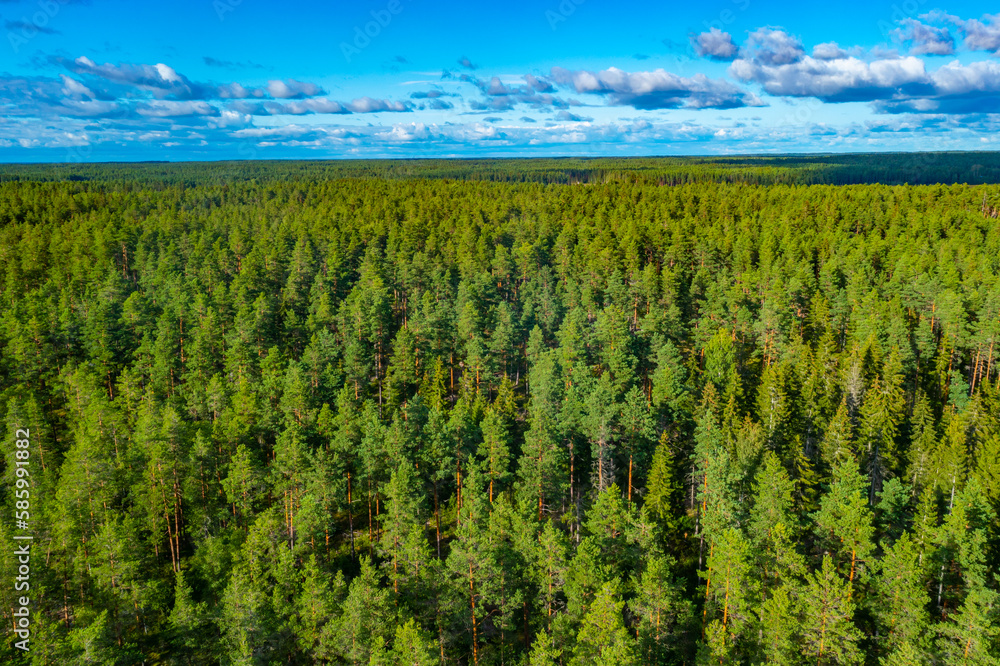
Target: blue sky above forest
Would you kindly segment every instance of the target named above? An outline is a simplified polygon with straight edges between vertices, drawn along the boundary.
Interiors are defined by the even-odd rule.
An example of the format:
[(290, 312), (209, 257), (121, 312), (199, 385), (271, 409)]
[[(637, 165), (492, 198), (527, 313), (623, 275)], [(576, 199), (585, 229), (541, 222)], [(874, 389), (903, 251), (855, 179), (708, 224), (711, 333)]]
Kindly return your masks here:
[(126, 2), (122, 0), (0, 0), (0, 161), (166, 160), (373, 157), (723, 154), (739, 153), (946, 150), (996, 150), (1000, 119), (1000, 17), (988, 3), (902, 0), (813, 3), (760, 0), (712, 0), (696, 3), (627, 3), (604, 0), (553, 0), (464, 3), (418, 0), (305, 1), (205, 0)]

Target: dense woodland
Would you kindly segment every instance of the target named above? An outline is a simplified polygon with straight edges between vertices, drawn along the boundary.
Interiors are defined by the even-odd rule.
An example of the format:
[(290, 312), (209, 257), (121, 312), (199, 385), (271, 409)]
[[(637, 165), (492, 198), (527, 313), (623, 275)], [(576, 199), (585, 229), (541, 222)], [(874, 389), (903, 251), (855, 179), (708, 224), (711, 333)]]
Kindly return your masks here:
[(0, 165), (0, 181), (101, 181), (122, 188), (149, 187), (158, 188), (166, 184), (190, 186), (219, 185), (245, 180), (264, 182), (297, 181), (307, 185), (318, 180), (353, 178), (398, 180), (440, 179), (519, 183), (568, 184), (606, 184), (615, 182), (672, 186), (702, 182), (759, 184), (937, 184), (941, 183), (1000, 184), (1000, 152), (930, 152), (906, 153), (712, 157), (487, 159), (476, 160), (436, 159), (295, 161), (227, 161), (182, 165), (160, 162), (87, 164)]
[[(504, 162), (252, 163), (3, 167), (0, 182), (0, 420), (4, 424), (0, 532), (0, 662), (15, 664), (225, 664), (524, 665), (743, 664), (1000, 665), (1000, 221), (1000, 187), (989, 185), (802, 184), (834, 172), (802, 157), (766, 161)], [(13, 648), (14, 432), (31, 430), (32, 650), (25, 656)], [(998, 169), (998, 155), (911, 156), (898, 170), (969, 183)], [(870, 180), (900, 157), (856, 156), (843, 181)]]

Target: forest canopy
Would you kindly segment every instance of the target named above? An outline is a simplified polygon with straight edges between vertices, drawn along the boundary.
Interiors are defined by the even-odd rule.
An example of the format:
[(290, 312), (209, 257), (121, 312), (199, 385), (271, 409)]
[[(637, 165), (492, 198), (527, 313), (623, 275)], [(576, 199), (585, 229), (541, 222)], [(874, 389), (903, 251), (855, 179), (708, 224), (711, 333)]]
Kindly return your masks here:
[[(0, 421), (4, 423), (0, 582), (4, 664), (603, 664), (999, 664), (1000, 656), (1000, 228), (1000, 156), (989, 153), (756, 158), (321, 162), (0, 166)], [(15, 650), (15, 431), (31, 429), (31, 652)]]

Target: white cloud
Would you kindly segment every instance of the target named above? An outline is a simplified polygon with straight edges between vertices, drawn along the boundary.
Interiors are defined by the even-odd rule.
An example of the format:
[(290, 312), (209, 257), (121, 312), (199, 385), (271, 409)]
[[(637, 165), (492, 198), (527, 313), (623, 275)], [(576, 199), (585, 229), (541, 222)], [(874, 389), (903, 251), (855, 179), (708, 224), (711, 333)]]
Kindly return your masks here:
[(766, 92), (775, 96), (814, 97), (830, 102), (868, 101), (901, 95), (926, 93), (931, 91), (931, 80), (921, 59), (914, 57), (866, 62), (854, 57), (820, 60), (807, 55), (789, 63), (774, 65), (770, 59), (763, 61), (739, 58), (730, 67), (730, 74), (741, 81), (753, 81), (761, 84)]
[(629, 73), (614, 67), (598, 72), (584, 70), (572, 71), (557, 67), (552, 69), (551, 77), (558, 84), (571, 87), (578, 93), (607, 94), (613, 104), (628, 105), (638, 109), (681, 108), (729, 108), (764, 105), (761, 101), (753, 95), (724, 80), (711, 79), (700, 73), (690, 77), (682, 77), (661, 69), (649, 72)]
[(724, 61), (730, 61), (735, 58), (739, 50), (730, 34), (713, 26), (709, 31), (691, 37), (692, 44), (699, 56)]
[(323, 94), (323, 90), (318, 85), (311, 83), (298, 81), (293, 79), (286, 80), (273, 80), (269, 81), (266, 88), (269, 95), (274, 98), (279, 99), (287, 99), (308, 97), (312, 97)]
[(192, 116), (214, 116), (219, 114), (218, 109), (204, 101), (168, 101), (158, 100), (137, 105), (136, 112), (142, 116), (165, 118)]
[(892, 34), (895, 38), (912, 43), (910, 53), (914, 55), (949, 55), (954, 53), (955, 48), (954, 39), (947, 29), (928, 25), (911, 18), (901, 20), (903, 27), (895, 30)]
[(836, 42), (828, 42), (818, 44), (813, 47), (812, 57), (818, 60), (831, 60), (845, 58), (849, 55), (847, 51), (839, 46)]
[(404, 112), (410, 110), (409, 106), (403, 102), (380, 99), (374, 99), (370, 97), (364, 97), (354, 100), (346, 106), (353, 113), (369, 113), (385, 111), (392, 112)]
[(988, 51), (1000, 55), (1000, 14), (986, 15), (980, 20), (975, 19), (963, 20), (956, 16), (946, 14), (939, 11), (934, 11), (920, 17), (933, 22), (948, 22), (957, 26), (964, 35), (964, 44), (966, 48), (975, 51)]
[(60, 74), (60, 78), (63, 83), (62, 93), (66, 96), (72, 99), (79, 100), (84, 98), (95, 99), (96, 96), (92, 90), (82, 83), (65, 75)]
[(741, 54), (742, 58), (751, 58), (767, 66), (780, 66), (796, 63), (806, 56), (801, 42), (796, 38), (779, 29), (764, 27), (750, 33), (746, 46)]

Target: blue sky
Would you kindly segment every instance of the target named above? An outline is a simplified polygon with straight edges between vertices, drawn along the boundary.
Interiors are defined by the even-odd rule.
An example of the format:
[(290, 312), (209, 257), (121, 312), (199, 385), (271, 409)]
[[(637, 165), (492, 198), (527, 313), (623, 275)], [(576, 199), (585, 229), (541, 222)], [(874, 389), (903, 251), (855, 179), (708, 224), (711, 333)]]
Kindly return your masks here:
[(470, 3), (393, 0), (326, 1), (202, 0), (127, 2), (123, 0), (0, 0), (0, 162), (370, 157), (725, 154), (742, 153), (943, 150), (996, 150), (1000, 116), (1000, 18), (987, 3), (908, 0), (814, 3), (760, 0), (634, 3), (605, 0), (553, 0)]

